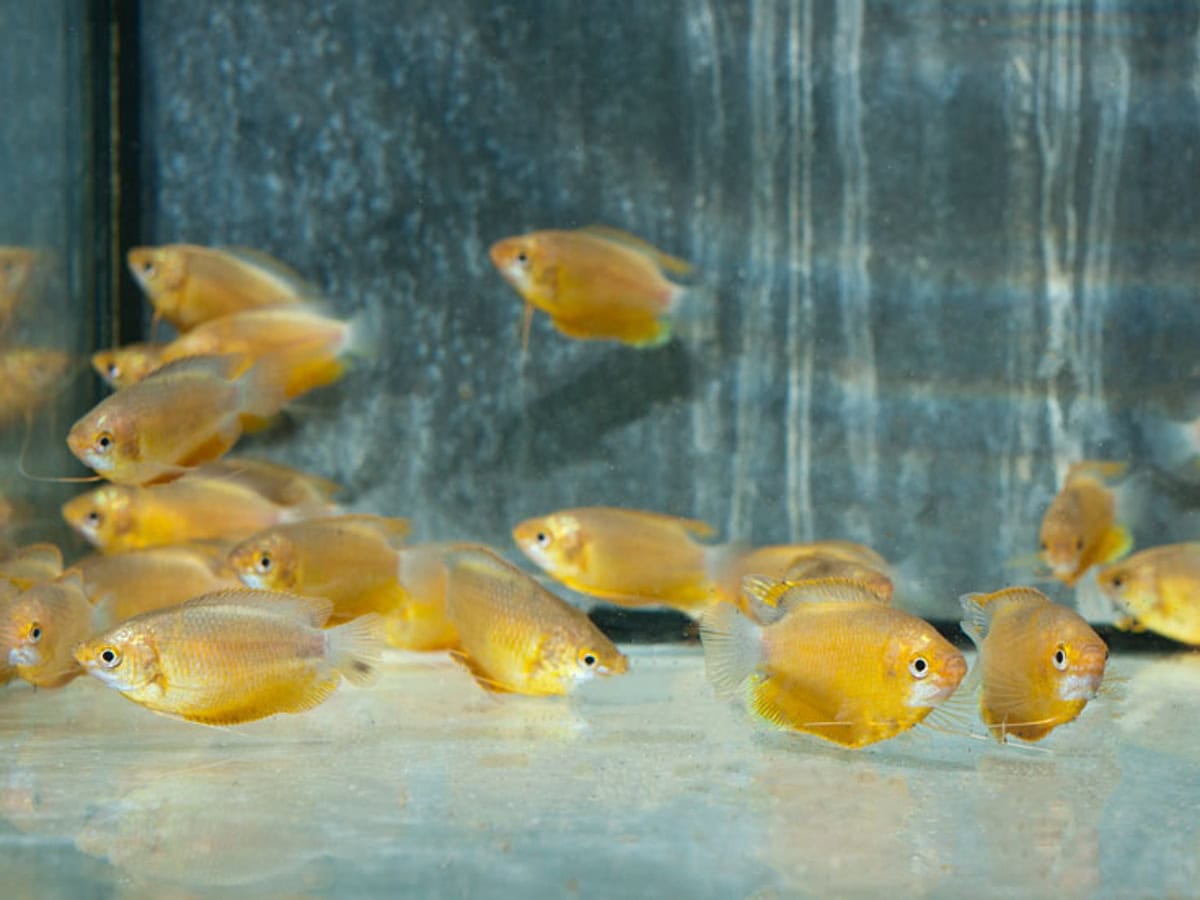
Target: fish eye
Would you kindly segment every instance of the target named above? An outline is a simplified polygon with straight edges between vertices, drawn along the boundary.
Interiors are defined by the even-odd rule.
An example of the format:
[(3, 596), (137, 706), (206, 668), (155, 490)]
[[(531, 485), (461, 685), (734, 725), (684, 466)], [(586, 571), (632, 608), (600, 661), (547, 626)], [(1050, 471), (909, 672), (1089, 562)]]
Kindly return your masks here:
[(585, 667), (590, 668), (594, 667), (597, 664), (598, 660), (596, 655), (586, 651), (580, 654), (580, 661)]
[(99, 452), (106, 453), (112, 448), (113, 441), (112, 435), (107, 431), (99, 433), (94, 442), (94, 448)]
[(34, 643), (37, 643), (40, 639), (42, 635), (42, 630), (39, 624), (35, 622), (31, 626), (29, 633), (29, 640)]
[(1040, 549), (1043, 553), (1049, 550), (1048, 542), (1044, 540), (1040, 542)]
[(257, 571), (264, 574), (270, 571), (273, 565), (273, 561), (269, 553), (264, 552), (255, 560), (255, 567)]
[(116, 379), (120, 374), (120, 368), (114, 361), (107, 366), (107, 372), (110, 377)]
[(550, 536), (545, 532), (538, 532), (535, 539), (538, 546), (544, 548), (549, 546), (550, 542)]
[(153, 276), (155, 269), (153, 261), (147, 258), (141, 265), (141, 270), (144, 275), (149, 276)]
[(1116, 588), (1120, 588), (1124, 583), (1124, 579), (1122, 575), (1118, 574), (1111, 577), (1111, 583), (1112, 587)]
[(91, 510), (86, 515), (84, 520), (88, 525), (97, 526), (101, 523), (101, 514), (96, 510)]
[(1082, 538), (1077, 538), (1076, 545), (1076, 551), (1082, 551), (1084, 547), (1084, 542)]
[(1053, 664), (1055, 668), (1061, 671), (1066, 669), (1067, 665), (1067, 661), (1063, 647), (1059, 646), (1056, 650), (1053, 657)]
[(516, 260), (523, 265), (528, 262), (528, 254), (523, 250), (518, 253)]
[(909, 669), (910, 673), (916, 678), (920, 679), (925, 678), (929, 671), (929, 665), (927, 661), (924, 657), (916, 657), (910, 662)]
[(101, 664), (106, 668), (115, 668), (121, 661), (121, 656), (118, 650), (112, 647), (105, 647), (99, 652), (98, 657)]

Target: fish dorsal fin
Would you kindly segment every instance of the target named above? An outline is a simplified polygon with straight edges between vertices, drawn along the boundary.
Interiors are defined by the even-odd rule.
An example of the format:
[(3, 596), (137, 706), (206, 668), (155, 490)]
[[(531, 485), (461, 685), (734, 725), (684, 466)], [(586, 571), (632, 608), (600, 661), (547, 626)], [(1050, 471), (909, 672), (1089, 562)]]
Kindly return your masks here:
[(224, 246), (219, 249), (244, 265), (263, 271), (271, 277), (286, 286), (293, 296), (311, 302), (320, 302), (323, 294), (318, 287), (285, 263), (258, 249), (241, 246)]
[(963, 618), (959, 627), (979, 646), (986, 637), (994, 611), (993, 607), (1001, 602), (1019, 601), (1050, 604), (1051, 602), (1046, 595), (1034, 588), (1025, 586), (1016, 586), (992, 593), (969, 593), (961, 596), (960, 601), (963, 611)]
[(87, 593), (84, 578), (82, 572), (77, 568), (70, 568), (56, 579), (54, 583), (61, 586), (77, 592), (81, 595), (86, 597)]
[(52, 543), (37, 543), (21, 547), (0, 561), (0, 574), (22, 577), (29, 575), (55, 577), (61, 573), (63, 568), (63, 559), (60, 549)]
[(770, 616), (772, 621), (776, 621), (788, 611), (801, 604), (814, 603), (867, 603), (877, 607), (879, 599), (867, 586), (853, 579), (833, 577), (798, 581), (789, 581), (752, 574), (743, 580), (743, 588), (746, 594), (756, 601), (756, 611)]
[(404, 544), (412, 529), (410, 522), (406, 519), (365, 514), (350, 514), (324, 520), (332, 525), (345, 527), (377, 536), (383, 539), (390, 548), (397, 549)]
[(694, 268), (690, 264), (683, 260), (665, 253), (644, 240), (628, 232), (614, 227), (596, 224), (592, 224), (579, 229), (580, 232), (627, 247), (652, 260), (664, 270), (680, 275), (689, 275)]
[(246, 589), (229, 589), (211, 593), (189, 600), (183, 605), (189, 608), (231, 606), (249, 607), (283, 615), (295, 615), (315, 627), (320, 627), (329, 619), (333, 609), (333, 602), (327, 598), (305, 596), (277, 591)]
[(232, 380), (244, 370), (248, 360), (244, 354), (221, 354), (186, 357), (171, 362), (159, 368), (146, 377), (143, 382), (159, 381), (166, 378), (189, 374), (202, 374)]
[(755, 619), (763, 625), (773, 624), (783, 618), (786, 611), (777, 601), (780, 593), (788, 589), (787, 583), (774, 578), (760, 575), (750, 575), (743, 579), (742, 588), (747, 607)]
[(1127, 462), (1120, 461), (1098, 460), (1084, 460), (1072, 464), (1068, 469), (1064, 483), (1068, 485), (1078, 478), (1084, 477), (1096, 479), (1105, 482), (1118, 479), (1127, 473), (1129, 467)]

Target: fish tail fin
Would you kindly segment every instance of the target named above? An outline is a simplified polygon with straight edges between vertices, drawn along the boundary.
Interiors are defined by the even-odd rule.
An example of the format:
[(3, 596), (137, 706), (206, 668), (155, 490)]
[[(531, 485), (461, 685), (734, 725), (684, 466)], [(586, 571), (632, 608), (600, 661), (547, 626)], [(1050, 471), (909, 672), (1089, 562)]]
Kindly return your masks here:
[(716, 286), (708, 283), (699, 283), (690, 286), (674, 285), (662, 319), (670, 328), (670, 333), (676, 334), (687, 343), (696, 344), (712, 343), (717, 339), (718, 319)]
[(380, 356), (384, 348), (385, 332), (383, 310), (377, 307), (370, 307), (355, 314), (348, 322), (346, 339), (339, 356), (359, 360), (370, 360)]
[(328, 629), (326, 633), (326, 644), (329, 663), (350, 682), (360, 686), (370, 684), (378, 675), (384, 638), (384, 621), (378, 614), (372, 613), (357, 618), (343, 625)]
[(1115, 622), (1121, 615), (1121, 610), (1100, 588), (1097, 578), (1097, 568), (1092, 568), (1075, 583), (1074, 605), (1077, 612), (1090, 622)]
[(240, 414), (244, 419), (268, 421), (274, 418), (281, 410), (287, 400), (286, 385), (286, 375), (278, 367), (259, 363), (241, 375), (238, 382), (242, 390)]
[(707, 676), (719, 697), (736, 697), (742, 685), (756, 672), (762, 658), (762, 628), (728, 603), (718, 603), (703, 615), (700, 626)]
[(729, 542), (731, 543), (709, 545), (704, 548), (704, 564), (706, 575), (715, 588), (718, 597), (728, 603), (736, 604), (740, 602), (741, 585), (739, 580), (738, 584), (733, 584), (733, 566), (740, 555), (749, 549), (749, 545), (743, 542)]

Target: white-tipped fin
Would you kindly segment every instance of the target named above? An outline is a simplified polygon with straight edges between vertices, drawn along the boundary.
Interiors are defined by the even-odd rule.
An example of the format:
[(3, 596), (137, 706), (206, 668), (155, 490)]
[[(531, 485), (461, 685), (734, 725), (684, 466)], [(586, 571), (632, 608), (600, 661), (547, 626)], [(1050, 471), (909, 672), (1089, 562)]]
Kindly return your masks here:
[(719, 697), (727, 698), (737, 695), (741, 687), (756, 670), (762, 658), (762, 630), (760, 626), (743, 615), (731, 604), (719, 603), (704, 614), (699, 625), (704, 652), (707, 677)]
[(326, 645), (330, 664), (350, 682), (362, 686), (371, 683), (378, 676), (384, 638), (384, 621), (378, 614), (372, 613), (326, 631)]
[(977, 647), (981, 647), (990, 626), (990, 615), (979, 601), (989, 595), (976, 592), (962, 595), (959, 599), (963, 612), (963, 617), (960, 626)]

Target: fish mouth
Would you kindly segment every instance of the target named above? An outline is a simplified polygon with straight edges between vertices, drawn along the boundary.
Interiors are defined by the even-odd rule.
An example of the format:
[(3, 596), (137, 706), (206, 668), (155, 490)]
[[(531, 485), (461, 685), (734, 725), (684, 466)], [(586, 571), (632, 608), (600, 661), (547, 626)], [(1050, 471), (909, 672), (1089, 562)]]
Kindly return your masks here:
[(22, 646), (12, 648), (9, 653), (9, 664), (16, 666), (35, 666), (41, 663), (41, 656), (40, 651), (33, 647), (29, 646)]
[(629, 668), (628, 658), (622, 655), (611, 665), (602, 665), (597, 668), (598, 675), (613, 675), (624, 674), (628, 672)]
[(271, 588), (265, 582), (262, 576), (254, 573), (244, 572), (237, 572), (237, 576), (242, 583), (248, 587), (261, 590), (267, 590)]

